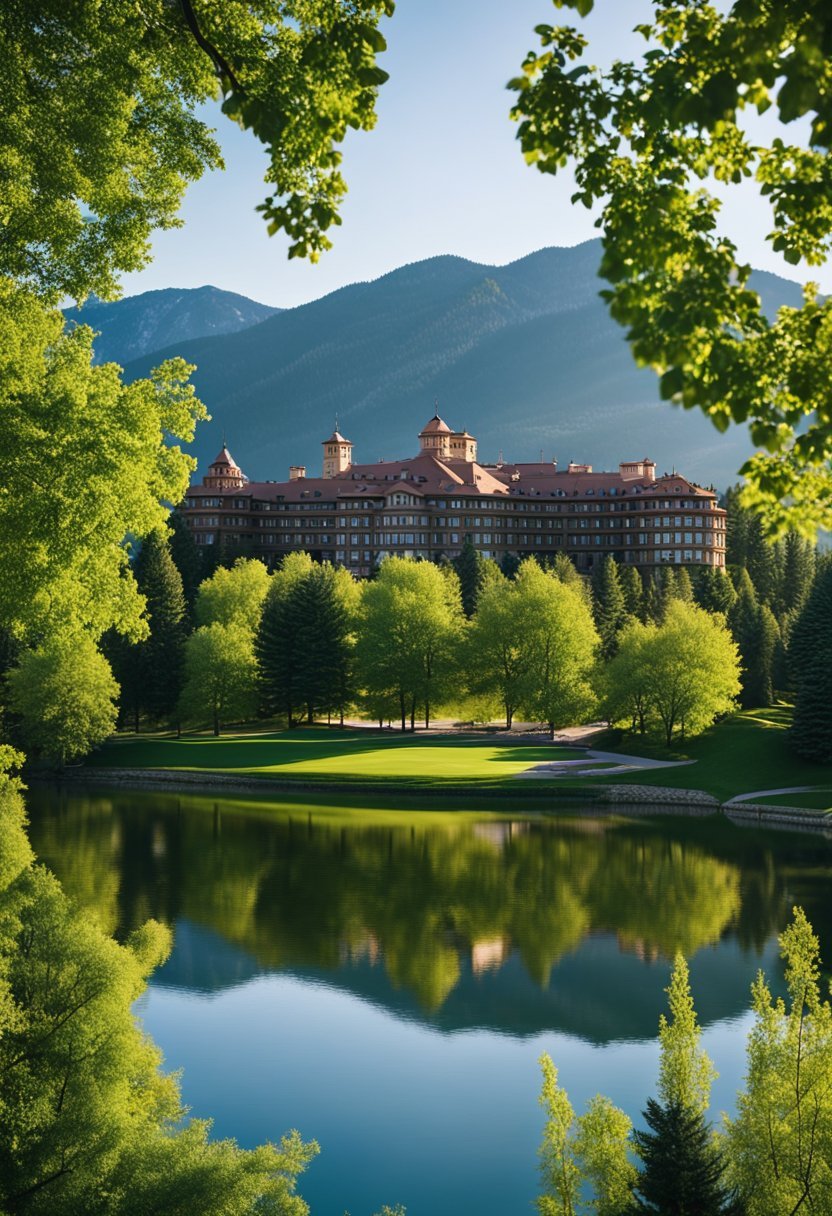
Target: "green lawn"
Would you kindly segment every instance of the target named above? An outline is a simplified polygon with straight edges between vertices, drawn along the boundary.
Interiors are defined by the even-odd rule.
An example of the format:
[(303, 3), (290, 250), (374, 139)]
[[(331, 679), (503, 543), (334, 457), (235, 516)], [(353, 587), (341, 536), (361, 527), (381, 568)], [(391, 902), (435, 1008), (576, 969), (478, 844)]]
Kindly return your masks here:
[(797, 807), (821, 811), (832, 811), (832, 787), (798, 793), (769, 796), (759, 800), (761, 805)]
[(87, 761), (96, 767), (145, 768), (219, 772), (294, 780), (375, 782), (399, 782), (423, 787), (444, 784), (511, 784), (515, 774), (544, 761), (581, 758), (584, 752), (541, 743), (477, 738), (406, 737), (379, 734), (368, 731), (306, 728), (300, 730), (229, 735), (222, 737), (191, 735), (180, 738), (124, 736), (113, 740)]
[[(743, 711), (720, 723), (703, 736), (685, 743), (676, 743), (672, 754), (664, 753), (671, 759), (687, 758), (695, 760), (695, 764), (608, 779), (631, 783), (703, 790), (724, 801), (738, 794), (796, 785), (832, 786), (832, 766), (809, 763), (796, 757), (789, 747), (786, 731), (791, 719), (791, 707), (778, 706), (768, 709)], [(601, 745), (604, 749), (639, 754), (639, 738), (630, 735), (620, 738), (611, 748), (606, 740)], [(661, 759), (661, 752), (654, 745), (649, 754)]]

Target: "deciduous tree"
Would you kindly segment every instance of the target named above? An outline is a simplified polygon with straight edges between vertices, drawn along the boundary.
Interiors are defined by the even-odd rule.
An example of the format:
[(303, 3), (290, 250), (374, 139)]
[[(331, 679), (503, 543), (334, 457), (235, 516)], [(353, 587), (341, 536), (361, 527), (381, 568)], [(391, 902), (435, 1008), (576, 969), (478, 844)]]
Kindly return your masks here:
[(404, 731), (408, 717), (413, 731), (417, 709), (424, 709), (425, 725), (429, 726), (432, 707), (453, 691), (458, 677), (458, 650), (461, 644), (464, 625), (458, 584), (449, 581), (435, 565), (402, 558), (388, 558), (382, 564), (377, 577), (364, 591), (356, 644), (356, 658), (359, 683), (376, 699), (396, 698)]
[(253, 635), (259, 624), (264, 602), (269, 586), (270, 577), (264, 564), (257, 559), (239, 558), (230, 569), (222, 567), (200, 585), (195, 607), (196, 623), (201, 626), (215, 623), (238, 626)]
[(61, 314), (45, 310), (35, 298), (0, 281), (0, 408), (6, 433), (15, 436), (5, 458), (0, 509), (0, 624), (36, 640), (53, 629), (85, 630), (97, 639), (110, 629), (138, 638), (147, 631), (141, 620), (143, 603), (128, 572), (127, 536), (142, 537), (166, 522), (167, 510), (163, 503), (181, 500), (195, 462), (167, 441), (170, 436), (189, 442), (193, 437), (195, 422), (206, 414), (187, 381), (190, 369), (181, 359), (168, 360), (147, 379), (124, 386), (114, 365), (92, 366), (92, 332), (85, 327), (63, 333)]
[(338, 147), (350, 128), (372, 128), (377, 87), (387, 78), (375, 58), (386, 46), (377, 25), (382, 14), (392, 12), (392, 0), (329, 0), (323, 5), (265, 0), (216, 7), (205, 0), (184, 0), (177, 4), (125, 0), (114, 8), (21, 0), (0, 21), (0, 76), (6, 105), (1, 173), (6, 185), (0, 206), (4, 238), (0, 252), (0, 273), (31, 284), (54, 297), (113, 296), (119, 272), (140, 270), (148, 261), (151, 231), (173, 227), (186, 184), (223, 164), (204, 104), (222, 100), (222, 111), (263, 143), (268, 160), (266, 179), (272, 192), (261, 207), (270, 232), (285, 231), (292, 255), (313, 257), (330, 245), (327, 235), (345, 191)]
[(151, 921), (133, 933), (125, 945), (118, 945), (64, 894), (55, 878), (44, 867), (35, 867), (23, 826), (25, 812), (17, 783), (7, 774), (0, 776), (0, 1052), (0, 1209), (29, 1216), (75, 1216), (82, 1211), (127, 1216), (137, 1212), (199, 1212), (200, 1216), (248, 1216), (255, 1211), (273, 1212), (277, 1216), (305, 1216), (309, 1209), (296, 1193), (297, 1178), (318, 1149), (292, 1132), (279, 1143), (244, 1152), (231, 1141), (209, 1139), (210, 1123), (187, 1118), (175, 1074), (162, 1071), (161, 1053), (142, 1032), (132, 1012), (152, 968), (166, 957), (171, 937), (164, 927)]
[(600, 638), (594, 626), (590, 607), (581, 589), (561, 582), (550, 573), (530, 562), (524, 564), (515, 583), (528, 637), (530, 656), (530, 674), (524, 706), (533, 719), (541, 719), (548, 725), (552, 738), (557, 728), (585, 721), (597, 704), (592, 682)]
[(751, 987), (755, 1022), (748, 1039), (745, 1089), (738, 1096), (737, 1115), (727, 1121), (730, 1174), (746, 1202), (748, 1216), (788, 1216), (832, 1209), (832, 1012), (828, 1000), (821, 999), (818, 942), (802, 910), (795, 908), (793, 921), (780, 937), (788, 993), (787, 1000), (773, 997), (762, 973)]
[(17, 666), (8, 675), (9, 701), (11, 709), (20, 717), (23, 742), (34, 754), (60, 764), (86, 754), (109, 735), (116, 726), (118, 687), (108, 663), (89, 636), (81, 632), (74, 634), (65, 632), (56, 634), (36, 649), (24, 652)]
[(186, 641), (184, 683), (178, 712), (183, 721), (198, 722), (210, 721), (215, 735), (219, 735), (222, 725), (232, 721), (239, 721), (253, 716), (257, 708), (257, 673), (253, 637), (248, 628), (238, 622), (226, 624), (216, 621), (196, 629)]
[[(720, 6), (697, 0), (681, 5), (655, 0), (650, 19), (638, 28), (646, 39), (645, 52), (635, 60), (617, 59), (604, 71), (582, 62), (587, 41), (574, 27), (536, 26), (543, 49), (528, 55), (516, 80), (518, 135), (526, 160), (547, 174), (572, 166), (576, 185), (573, 201), (599, 208), (604, 247), (600, 272), (610, 285), (605, 294), (613, 317), (626, 327), (635, 359), (660, 373), (660, 395), (687, 408), (700, 408), (722, 432), (733, 423), (750, 424), (752, 440), (761, 450), (743, 466), (745, 503), (760, 509), (768, 532), (782, 532), (790, 525), (807, 536), (832, 521), (832, 434), (827, 371), (832, 345), (832, 304), (808, 286), (802, 308), (783, 308), (770, 320), (733, 243), (719, 226), (720, 190), (752, 179), (771, 206), (771, 242), (789, 264), (824, 262), (832, 239), (832, 219), (827, 176), (832, 135), (827, 70), (829, 27), (825, 7), (794, 0), (771, 4), (742, 0)], [(748, 121), (772, 106), (784, 127), (767, 140)], [(594, 0), (556, 0), (556, 4), (589, 13)]]

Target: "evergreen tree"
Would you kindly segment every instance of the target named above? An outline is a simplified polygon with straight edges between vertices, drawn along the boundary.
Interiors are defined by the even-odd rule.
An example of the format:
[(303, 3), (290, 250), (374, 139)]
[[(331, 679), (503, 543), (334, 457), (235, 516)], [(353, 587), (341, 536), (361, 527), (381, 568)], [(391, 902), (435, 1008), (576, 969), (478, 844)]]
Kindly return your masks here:
[(663, 620), (667, 613), (670, 603), (677, 598), (677, 582), (676, 573), (673, 567), (669, 565), (664, 565), (659, 573), (658, 584), (659, 622)]
[(634, 1130), (631, 1136), (642, 1164), (635, 1187), (635, 1212), (666, 1216), (741, 1216), (742, 1206), (723, 1181), (726, 1166), (721, 1153), (713, 1143), (710, 1130), (702, 1114), (681, 1102), (676, 1101), (661, 1105), (653, 1099), (649, 1099), (643, 1115), (649, 1130)]
[(515, 554), (506, 552), (499, 563), (502, 574), (508, 579), (513, 581), (521, 564), (521, 559)]
[(789, 647), (789, 660), (796, 687), (795, 713), (791, 734), (794, 749), (802, 757), (823, 762), (832, 761), (832, 562), (826, 561), (821, 564), (808, 599), (794, 626)]
[(663, 603), (656, 574), (648, 576), (645, 582), (642, 600), (642, 609), (641, 618), (644, 624), (661, 624)]
[(767, 604), (760, 604), (747, 570), (741, 569), (738, 577), (736, 601), (729, 615), (729, 623), (733, 637), (739, 647), (742, 670), (742, 687), (740, 702), (744, 708), (770, 705), (773, 699), (773, 668), (779, 630), (775, 619)]
[(780, 595), (782, 583), (782, 555), (780, 549), (774, 546), (765, 536), (760, 516), (751, 514), (748, 526), (747, 555), (746, 567), (760, 603), (776, 603)]
[(675, 580), (675, 598), (687, 603), (694, 603), (694, 598), (693, 587), (689, 572), (685, 567), (681, 567), (676, 573)]
[(609, 554), (602, 562), (596, 564), (592, 573), (592, 605), (595, 625), (601, 640), (601, 657), (607, 661), (616, 653), (619, 635), (627, 620), (626, 600), (619, 576), (618, 562)]
[(168, 518), (170, 554), (181, 578), (188, 618), (192, 619), (195, 600), (200, 582), (212, 574), (214, 569), (208, 569), (196, 545), (193, 534), (179, 510), (173, 510)]
[(119, 687), (118, 712), (117, 724), (119, 729), (132, 729), (139, 733), (142, 708), (142, 689), (140, 651), (139, 645), (112, 629), (102, 638), (101, 650), (109, 663)]
[(693, 584), (694, 602), (709, 612), (720, 612), (727, 616), (736, 600), (736, 594), (731, 576), (727, 571), (711, 566), (703, 566), (697, 571)]
[(805, 604), (811, 591), (816, 567), (816, 552), (813, 543), (794, 532), (788, 532), (782, 542), (783, 556), (783, 567), (782, 590), (778, 604), (773, 606), (776, 612), (782, 614), (799, 612)]
[(462, 606), (465, 616), (470, 619), (475, 613), (483, 576), (483, 558), (474, 546), (470, 536), (466, 536), (460, 554), (452, 560), (452, 565), (456, 572), (460, 581), (462, 600)]
[(299, 633), (295, 643), (307, 659), (299, 671), (298, 693), (307, 710), (307, 719), (311, 722), (317, 712), (339, 712), (342, 719), (345, 708), (352, 695), (352, 642), (346, 606), (340, 596), (336, 571), (330, 566), (317, 566), (290, 589), (288, 598), (295, 601), (292, 619), (299, 623)]
[(640, 571), (634, 566), (623, 566), (620, 570), (620, 579), (625, 601), (626, 610), (629, 616), (634, 619), (641, 619), (643, 607), (644, 587)]
[(740, 505), (741, 486), (735, 485), (726, 492), (723, 505), (726, 511), (726, 564), (731, 567), (746, 568), (748, 555), (748, 533), (751, 516), (747, 509)]
[(298, 724), (297, 715), (306, 702), (303, 675), (304, 667), (309, 657), (302, 648), (303, 622), (300, 615), (302, 605), (298, 597), (292, 594), (294, 582), (284, 583), (279, 574), (274, 577), (265, 601), (255, 643), (261, 704), (266, 713), (285, 715), (290, 729)]
[(574, 563), (565, 552), (559, 552), (554, 555), (549, 564), (550, 571), (559, 581), (568, 585), (585, 586), (584, 580), (578, 572)]
[(161, 721), (173, 714), (181, 691), (186, 631), (186, 609), (182, 579), (170, 553), (167, 530), (157, 529), (150, 533), (143, 543), (133, 569), (139, 589), (146, 599), (146, 611), (150, 632), (149, 637), (138, 644), (135, 665), (139, 684), (136, 701), (154, 721)]

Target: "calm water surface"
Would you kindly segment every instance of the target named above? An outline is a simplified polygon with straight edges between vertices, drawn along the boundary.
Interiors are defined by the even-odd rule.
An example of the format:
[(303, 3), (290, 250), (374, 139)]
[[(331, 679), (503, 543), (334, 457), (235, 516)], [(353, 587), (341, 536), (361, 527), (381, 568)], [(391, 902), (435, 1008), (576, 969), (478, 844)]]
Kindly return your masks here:
[(803, 904), (820, 935), (825, 960), (832, 959), (832, 845), (817, 837), (748, 831), (714, 819), (623, 821), (465, 812), (438, 814), (120, 792), (63, 793), (43, 789), (30, 792), (31, 835), (37, 853), (109, 932), (122, 936), (152, 915), (175, 929), (175, 948), (137, 1010), (171, 1068), (183, 1068), (183, 1095), (195, 1115), (213, 1117), (215, 1132), (249, 1146), (295, 1127), (323, 1149), (300, 1185), (316, 1216), (369, 1216), (384, 1203), (404, 1202), (410, 1216), (509, 1216), (532, 1212), (540, 1131), (538, 1055), (551, 1052), (576, 1107), (600, 1089), (637, 1118), (657, 1076), (656, 1028), (674, 951), (686, 952), (707, 1048), (720, 1069), (712, 1113), (729, 1108), (742, 1077), (750, 982), (761, 966), (782, 989), (776, 938), (795, 903)]

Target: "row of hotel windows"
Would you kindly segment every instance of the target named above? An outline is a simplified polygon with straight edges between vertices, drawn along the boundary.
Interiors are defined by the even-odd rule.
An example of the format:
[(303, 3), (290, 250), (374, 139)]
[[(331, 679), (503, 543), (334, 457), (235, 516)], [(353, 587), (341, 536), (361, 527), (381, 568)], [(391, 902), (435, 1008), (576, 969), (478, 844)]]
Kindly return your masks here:
[[(651, 544), (653, 540), (664, 545), (704, 545), (710, 548), (715, 547), (713, 538), (698, 532), (663, 533), (653, 538), (652, 534), (642, 533), (632, 537), (613, 533), (582, 535), (566, 538), (568, 547), (604, 546), (617, 548)], [(378, 533), (375, 541), (379, 546), (399, 548), (431, 544), (438, 547), (458, 547), (466, 535), (456, 532), (431, 533), (424, 532)], [(533, 538), (519, 533), (482, 533), (472, 534), (473, 543), (480, 551), (487, 552), (482, 546), (521, 547), (533, 544), (538, 548), (547, 547), (546, 536), (534, 533)], [(335, 537), (331, 534), (299, 534), (280, 537), (279, 548), (305, 548), (314, 549), (332, 544), (343, 545), (347, 544), (347, 534), (340, 533)], [(210, 545), (215, 543), (216, 533), (195, 533), (196, 545)], [(366, 534), (349, 534), (349, 540), (352, 545), (370, 544), (373, 538)], [(265, 534), (259, 534), (261, 545), (274, 544), (277, 539)], [(677, 560), (662, 556), (657, 550), (651, 550), (651, 560)], [(229, 537), (233, 542), (248, 539), (237, 534)], [(694, 559), (684, 559), (701, 561), (701, 554)], [(559, 536), (558, 547), (563, 542)], [(550, 548), (554, 538), (547, 543)]]
[[(581, 530), (608, 528), (680, 528), (724, 531), (723, 520), (711, 520), (701, 516), (657, 516), (653, 518), (629, 519), (575, 519)], [(512, 527), (508, 520), (496, 519), (490, 516), (438, 516), (433, 521), (434, 528), (488, 528), (495, 524)], [(256, 521), (263, 528), (299, 529), (316, 528), (336, 528), (336, 519), (261, 519)], [(379, 520), (385, 528), (410, 527), (421, 524), (424, 529), (431, 524), (430, 516), (384, 516)], [(191, 525), (196, 528), (220, 528), (220, 522), (230, 527), (247, 522), (230, 516), (192, 516)], [(517, 519), (512, 526), (519, 529), (543, 529), (544, 523), (550, 529), (563, 529), (563, 519)], [(370, 528), (371, 516), (353, 516), (349, 521), (349, 528)], [(340, 528), (348, 527), (347, 517), (337, 520)], [(702, 533), (697, 533), (697, 545), (702, 543)], [(249, 520), (249, 527), (253, 527), (255, 520)]]
[[(229, 509), (282, 512), (289, 511), (302, 512), (344, 510), (365, 510), (369, 507), (376, 511), (391, 506), (428, 506), (440, 509), (471, 510), (472, 502), (465, 499), (428, 499), (423, 502), (404, 495), (393, 495), (389, 502), (337, 502), (292, 503), (259, 501), (248, 498), (228, 499), (216, 496), (193, 498), (188, 505), (205, 509), (225, 506)], [(716, 510), (718, 505), (712, 500), (707, 499), (616, 502), (519, 502), (512, 497), (481, 501), (481, 506), (490, 510), (539, 513), (589, 513), (661, 510)]]

